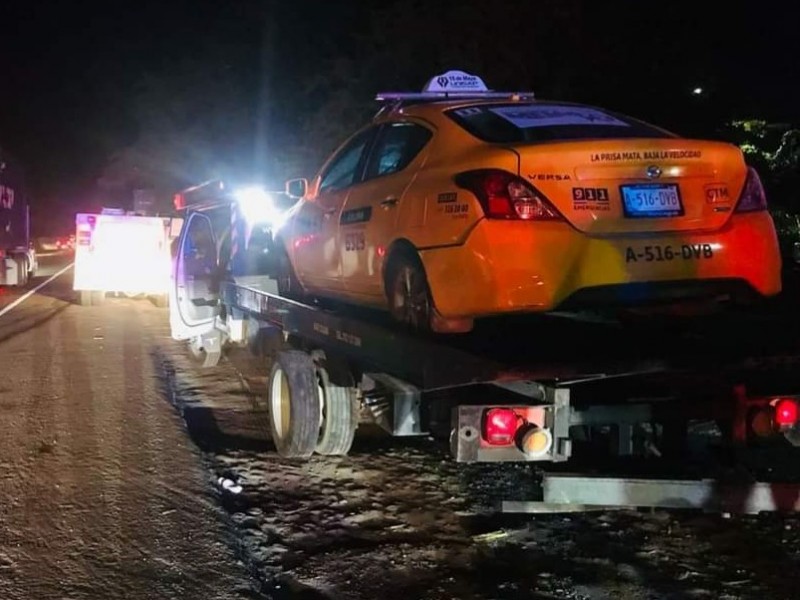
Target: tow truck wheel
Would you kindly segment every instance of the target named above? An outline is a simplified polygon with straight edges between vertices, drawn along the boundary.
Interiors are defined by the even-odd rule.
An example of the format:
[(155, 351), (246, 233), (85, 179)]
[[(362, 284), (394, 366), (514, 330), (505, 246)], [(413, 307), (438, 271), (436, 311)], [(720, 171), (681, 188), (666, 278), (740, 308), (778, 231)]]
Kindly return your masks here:
[(316, 448), (320, 433), (320, 398), (316, 367), (309, 354), (301, 351), (291, 350), (279, 352), (276, 356), (272, 368), (267, 389), (269, 410), (269, 421), (271, 437), (279, 455), (286, 458), (306, 458), (311, 456)]
[(422, 331), (430, 331), (433, 314), (433, 304), (426, 276), (421, 263), (418, 258), (405, 252), (394, 256), (390, 262), (387, 274), (387, 297), (391, 315), (397, 321), (415, 330)]
[(329, 366), (324, 362), (317, 367), (318, 386), (320, 399), (321, 423), (316, 452), (323, 455), (347, 455), (352, 445), (358, 423), (358, 412), (355, 400), (352, 376), (344, 369), (329, 370)]

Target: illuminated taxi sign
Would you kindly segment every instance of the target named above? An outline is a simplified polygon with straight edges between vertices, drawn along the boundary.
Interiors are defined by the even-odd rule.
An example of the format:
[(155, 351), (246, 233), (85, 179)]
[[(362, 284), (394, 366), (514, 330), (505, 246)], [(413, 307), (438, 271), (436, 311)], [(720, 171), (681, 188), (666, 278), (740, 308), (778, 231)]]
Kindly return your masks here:
[(463, 71), (457, 70), (452, 70), (436, 76), (429, 80), (425, 87), (423, 88), (423, 92), (489, 92), (489, 90), (481, 78)]
[(441, 99), (458, 98), (521, 100), (534, 98), (533, 92), (496, 92), (489, 89), (480, 77), (458, 70), (451, 70), (433, 77), (429, 80), (421, 92), (382, 92), (376, 95), (376, 101), (398, 104), (403, 102), (434, 101)]

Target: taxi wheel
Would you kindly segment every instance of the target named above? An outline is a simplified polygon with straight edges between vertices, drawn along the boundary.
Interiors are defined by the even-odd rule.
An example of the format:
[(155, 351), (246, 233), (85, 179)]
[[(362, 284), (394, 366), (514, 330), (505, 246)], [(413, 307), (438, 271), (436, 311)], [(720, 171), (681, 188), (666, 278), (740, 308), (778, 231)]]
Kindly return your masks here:
[(285, 250), (279, 250), (277, 258), (277, 271), (276, 275), (278, 291), (278, 294), (283, 297), (298, 300), (303, 300), (305, 295), (301, 285), (295, 274), (287, 253)]
[(433, 304), (426, 276), (420, 261), (416, 258), (403, 254), (393, 259), (391, 264), (387, 281), (387, 291), (390, 313), (395, 320), (415, 330), (424, 331), (430, 331), (433, 312)]

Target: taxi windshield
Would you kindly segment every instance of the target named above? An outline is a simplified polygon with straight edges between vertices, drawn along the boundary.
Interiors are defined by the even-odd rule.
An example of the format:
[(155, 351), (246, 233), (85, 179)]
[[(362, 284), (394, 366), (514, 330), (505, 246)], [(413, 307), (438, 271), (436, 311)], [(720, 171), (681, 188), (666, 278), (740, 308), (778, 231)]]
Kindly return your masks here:
[(529, 143), (593, 139), (648, 138), (668, 138), (676, 136), (666, 131), (631, 118), (593, 107), (565, 104), (532, 102), (528, 103), (512, 103), (480, 104), (452, 109), (445, 112), (451, 119), (480, 140), (491, 143)]

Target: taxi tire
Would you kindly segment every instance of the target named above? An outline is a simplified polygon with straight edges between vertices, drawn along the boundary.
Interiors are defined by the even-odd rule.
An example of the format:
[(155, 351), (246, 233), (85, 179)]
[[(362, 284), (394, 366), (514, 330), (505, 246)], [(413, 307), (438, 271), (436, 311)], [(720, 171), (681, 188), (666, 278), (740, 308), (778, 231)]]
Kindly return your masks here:
[[(303, 351), (290, 350), (277, 353), (273, 362), (267, 388), (268, 418), (271, 438), (279, 455), (285, 458), (309, 458), (316, 449), (320, 433), (320, 399), (317, 375), (317, 368), (309, 354)], [(276, 408), (280, 409), (281, 413), (277, 414)]]
[(277, 251), (276, 263), (277, 261), (276, 272), (278, 294), (282, 297), (299, 301), (305, 300), (305, 293), (295, 273), (287, 252), (282, 248)]
[[(423, 266), (419, 258), (406, 250), (392, 256), (388, 266), (386, 281), (386, 294), (390, 313), (393, 319), (407, 327), (420, 332), (431, 332), (434, 313), (433, 301)], [(419, 295), (420, 300), (424, 294), (424, 305), (415, 317), (411, 312), (396, 304), (399, 294), (405, 295), (407, 301), (409, 295)], [(401, 290), (397, 288), (415, 288)]]
[(319, 437), (316, 448), (317, 454), (333, 456), (337, 455), (342, 456), (348, 453), (352, 445), (358, 424), (358, 408), (355, 395), (355, 389), (351, 375), (343, 369), (334, 370), (327, 362), (321, 362), (317, 368), (317, 374), (321, 399), (321, 409), (322, 413)]

